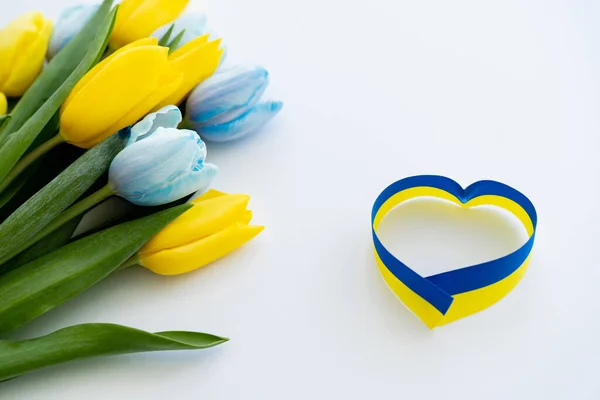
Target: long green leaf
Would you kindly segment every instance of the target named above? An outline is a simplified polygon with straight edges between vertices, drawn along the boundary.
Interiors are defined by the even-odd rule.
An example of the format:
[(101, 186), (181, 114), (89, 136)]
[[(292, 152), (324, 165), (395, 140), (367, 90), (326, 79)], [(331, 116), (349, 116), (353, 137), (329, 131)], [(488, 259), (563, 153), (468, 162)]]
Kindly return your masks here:
[(17, 131), (59, 88), (63, 83), (79, 65), (91, 48), (90, 45), (104, 30), (105, 21), (112, 6), (113, 0), (104, 0), (102, 4), (84, 27), (50, 62), (19, 101), (11, 114), (12, 118), (1, 135), (1, 137)]
[(55, 136), (59, 129), (60, 115), (60, 111), (57, 111), (54, 115), (38, 135), (24, 154), (26, 155), (33, 150), (41, 145), (45, 142)]
[(8, 114), (0, 116), (0, 148), (2, 147), (5, 141), (4, 138), (8, 137), (2, 134), (6, 126), (10, 120), (12, 118), (10, 114)]
[(113, 355), (144, 352), (179, 350), (193, 350), (210, 348), (226, 342), (228, 339), (206, 333), (179, 331), (151, 333), (123, 326), (110, 324), (83, 324), (65, 328), (42, 337), (23, 341), (0, 341), (0, 381), (10, 379), (41, 368), (77, 359), (108, 355)]
[(107, 170), (113, 158), (124, 148), (126, 141), (118, 132), (85, 153), (53, 180), (21, 206), (0, 225), (0, 264), (5, 262), (23, 250), (22, 246), (34, 236), (74, 202)]
[[(34, 163), (34, 167), (29, 169), (35, 170), (32, 176), (27, 179), (28, 172), (26, 172), (16, 180), (13, 184), (19, 181), (24, 181), (23, 187), (3, 206), (0, 209), (0, 224), (28, 200), (49, 183), (74, 162), (86, 152), (74, 146), (64, 146), (58, 146), (41, 159)], [(9, 191), (11, 186), (0, 195), (2, 198)]]
[(91, 287), (117, 269), (153, 236), (169, 223), (191, 207), (188, 203), (155, 214), (151, 216), (116, 226), (78, 240), (18, 268), (0, 277), (0, 334), (21, 326)]
[(26, 184), (28, 179), (32, 177), (39, 167), (39, 160), (30, 166), (19, 176), (19, 180), (14, 181), (8, 186), (6, 190), (0, 193), (0, 209), (12, 200), (14, 197)]
[[(15, 132), (9, 135), (7, 140), (0, 149), (0, 181), (2, 181), (29, 147), (59, 108), (77, 82), (81, 79), (97, 59), (99, 54), (104, 51), (104, 46), (107, 37), (110, 33), (112, 29), (116, 15), (117, 7), (114, 7), (110, 12), (101, 26), (96, 37), (90, 44), (87, 53), (78, 65), (68, 77), (43, 105), (24, 123), (22, 127)], [(13, 115), (9, 125), (16, 119)], [(4, 129), (2, 133), (9, 132), (9, 129)]]
[[(0, 210), (24, 187), (28, 186), (27, 183), (30, 178), (37, 179), (40, 166), (47, 163), (43, 162), (47, 157), (51, 157), (55, 154), (57, 150), (61, 151), (61, 147), (74, 147), (72, 146), (59, 146), (58, 149), (53, 149), (50, 153), (43, 156), (19, 175), (18, 179), (12, 182), (4, 191), (0, 192)], [(59, 121), (59, 112), (56, 112), (55, 114), (43, 129), (26, 153), (45, 142), (55, 135), (58, 129)], [(0, 214), (0, 222), (5, 219)], [(46, 175), (44, 170), (40, 175)], [(31, 193), (26, 197), (28, 198), (34, 193)], [(37, 188), (39, 190), (43, 185)]]
[(6, 114), (4, 115), (0, 115), (0, 133), (1, 135), (1, 130), (6, 126), (12, 117), (10, 114)]
[[(49, 253), (71, 242), (96, 233), (122, 223), (131, 221), (151, 215), (179, 205), (185, 204), (193, 195), (190, 195), (166, 205), (156, 206), (136, 206), (120, 198), (123, 207), (127, 208), (128, 212), (122, 216), (105, 216), (105, 220), (100, 220), (98, 225), (80, 234), (74, 240), (72, 237), (78, 226), (85, 214), (81, 215), (70, 221), (26, 250), (0, 266), (0, 275), (7, 273), (19, 266), (24, 264)], [(105, 185), (102, 177), (85, 193), (81, 196), (84, 198), (98, 190)]]
[(29, 248), (0, 266), (0, 275), (3, 275), (13, 270), (18, 267), (45, 255), (69, 243), (73, 235), (84, 215), (81, 215), (66, 223), (50, 235), (47, 236)]

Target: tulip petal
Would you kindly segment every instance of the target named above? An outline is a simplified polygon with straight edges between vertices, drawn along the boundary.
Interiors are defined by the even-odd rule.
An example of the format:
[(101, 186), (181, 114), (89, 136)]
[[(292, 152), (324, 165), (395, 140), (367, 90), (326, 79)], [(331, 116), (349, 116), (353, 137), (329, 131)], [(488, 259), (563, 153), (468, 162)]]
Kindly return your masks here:
[(172, 53), (169, 57), (172, 66), (183, 74), (183, 81), (179, 88), (170, 96), (160, 103), (159, 107), (170, 104), (178, 105), (182, 102), (195, 86), (214, 73), (219, 64), (223, 50), (219, 48), (220, 43), (220, 39), (206, 43), (208, 36), (206, 35), (195, 39)]
[(200, 135), (205, 140), (211, 142), (225, 142), (235, 140), (245, 136), (255, 131), (261, 127), (274, 117), (283, 107), (283, 103), (278, 101), (273, 102), (265, 102), (255, 105), (247, 112), (233, 121), (227, 123), (209, 126), (198, 126), (192, 122), (191, 125)]
[(9, 78), (21, 50), (26, 47), (28, 43), (36, 40), (38, 29), (37, 24), (33, 21), (44, 17), (38, 12), (32, 12), (21, 15), (0, 30), (0, 60), (3, 60), (0, 64), (0, 91), (3, 90), (5, 83)]
[(45, 19), (41, 13), (35, 12), (23, 15), (12, 22), (6, 27), (0, 31), (0, 61), (0, 91), (11, 97), (18, 97), (23, 95), (39, 74), (44, 62), (48, 44), (52, 30), (52, 22)]
[(157, 128), (154, 134), (127, 147), (115, 157), (109, 170), (109, 182), (116, 194), (135, 204), (142, 205), (158, 205), (168, 203), (200, 190), (206, 190), (216, 173), (217, 169), (215, 165), (203, 163), (206, 156), (206, 147), (195, 131), (187, 130), (179, 130), (171, 128)]
[(146, 46), (156, 46), (159, 41), (155, 38), (144, 38), (123, 47), (95, 65), (91, 70), (86, 73), (82, 79), (76, 84), (63, 104), (61, 110), (61, 114), (65, 108), (66, 109), (71, 100), (75, 97), (78, 92), (84, 87), (100, 72), (117, 56), (122, 54), (126, 51), (134, 48)]
[(246, 195), (236, 194), (238, 195), (226, 195), (199, 202), (193, 202), (194, 206), (164, 228), (147, 243), (137, 254), (148, 255), (155, 252), (188, 244), (220, 231), (241, 220), (247, 221), (247, 207), (250, 197)]
[(165, 204), (172, 202), (199, 191), (201, 192), (207, 190), (217, 173), (218, 169), (215, 165), (208, 163), (204, 163), (187, 174), (181, 176), (177, 179), (162, 187), (130, 201), (137, 205), (150, 206)]
[(265, 228), (261, 226), (252, 226), (240, 223), (236, 223), (217, 233), (200, 240), (187, 245), (171, 249), (164, 250), (150, 255), (141, 257), (141, 265), (158, 274), (165, 275), (173, 275), (182, 274), (202, 267), (226, 255), (235, 250), (258, 235)]
[[(7, 105), (7, 99), (4, 93), (2, 92), (0, 92), (0, 116), (6, 115), (8, 106)], [(2, 126), (2, 122), (0, 122), (0, 129)]]
[(243, 225), (248, 225), (252, 219), (253, 215), (252, 211), (250, 210), (246, 210), (243, 214), (238, 221), (238, 223), (240, 223)]
[[(68, 142), (75, 144), (82, 142), (87, 142), (92, 138), (98, 142), (105, 138), (101, 135), (109, 135), (126, 126), (137, 121), (126, 121), (121, 127), (113, 124), (127, 115), (158, 88), (161, 77), (168, 68), (168, 62), (166, 58), (168, 49), (156, 46), (143, 46), (126, 50), (119, 54), (84, 85), (63, 108), (61, 116), (61, 133)], [(106, 132), (110, 127), (111, 131)]]
[(111, 36), (110, 44), (111, 48), (118, 48), (141, 38), (148, 37), (158, 28), (168, 23), (173, 21), (182, 13), (190, 0), (124, 0), (118, 12), (114, 30)]
[(247, 112), (261, 97), (269, 83), (269, 76), (267, 70), (259, 66), (236, 66), (219, 72), (208, 78), (197, 86), (191, 93), (186, 107), (187, 111), (187, 118), (201, 126), (210, 125), (215, 125), (230, 121)]
[(110, 128), (109, 128), (104, 136), (109, 135), (119, 129), (118, 126), (127, 126), (132, 124), (139, 120), (144, 115), (151, 111), (155, 112), (159, 110), (158, 108), (153, 108), (157, 103), (174, 92), (178, 88), (182, 81), (183, 77), (179, 72), (172, 70), (168, 70), (161, 78), (161, 80), (157, 89), (145, 99), (128, 112), (122, 119), (118, 121)]
[(136, 124), (132, 127), (127, 145), (130, 145), (138, 141), (146, 138), (153, 134), (158, 127), (167, 128), (176, 128), (182, 120), (181, 112), (178, 107), (171, 105), (164, 107), (157, 111), (147, 115), (144, 119)]
[(198, 203), (207, 200), (227, 195), (228, 194), (214, 189), (209, 189), (209, 190), (197, 197), (189, 201), (192, 203)]
[(169, 56), (169, 60), (175, 60), (199, 48), (209, 42), (209, 34), (205, 34), (195, 38), (191, 41), (182, 46), (178, 49), (172, 52)]
[(109, 179), (117, 193), (128, 200), (132, 197), (138, 197), (156, 189), (170, 184), (181, 176), (189, 173), (199, 158), (198, 152), (203, 151), (195, 145), (198, 140), (198, 135), (192, 130), (179, 130), (171, 128), (158, 128), (152, 136), (128, 146), (115, 157), (109, 171)]
[[(115, 40), (123, 35), (121, 31), (127, 28), (127, 23), (131, 16), (141, 5), (145, 0), (123, 0), (119, 6), (118, 10), (117, 15), (111, 36), (111, 42)], [(122, 46), (114, 47), (112, 48), (117, 48)], [(126, 45), (127, 43), (122, 44)]]
[(75, 35), (81, 31), (99, 7), (99, 3), (94, 5), (78, 5), (66, 8), (61, 13), (55, 27), (49, 44), (47, 54), (49, 60), (70, 41)]

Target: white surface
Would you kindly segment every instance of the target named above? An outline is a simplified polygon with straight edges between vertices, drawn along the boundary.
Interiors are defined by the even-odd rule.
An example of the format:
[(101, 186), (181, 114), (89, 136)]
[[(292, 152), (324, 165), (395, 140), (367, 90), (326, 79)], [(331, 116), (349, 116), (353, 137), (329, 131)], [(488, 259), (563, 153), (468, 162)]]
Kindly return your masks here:
[[(227, 41), (231, 59), (265, 64), (273, 76), (269, 95), (287, 103), (279, 117), (258, 135), (235, 144), (209, 147), (209, 159), (221, 167), (217, 188), (251, 194), (255, 219), (268, 227), (259, 238), (235, 254), (193, 274), (165, 279), (138, 268), (117, 274), (70, 303), (43, 316), (19, 333), (23, 337), (38, 335), (78, 322), (115, 322), (153, 331), (181, 329), (200, 330), (232, 337), (228, 344), (205, 352), (144, 354), (80, 361), (1, 384), (2, 399), (379, 399), (600, 399), (598, 264), (600, 172), (600, 91), (600, 8), (596, 0), (558, 1), (452, 1), (230, 0), (211, 3), (209, 19)], [(472, 317), (430, 331), (397, 301), (378, 275), (371, 252), (369, 220), (371, 203), (385, 186), (398, 178), (420, 173), (439, 173), (465, 184), (485, 178), (503, 181), (523, 191), (535, 202), (541, 220), (530, 269), (516, 289), (497, 305)], [(479, 219), (481, 211), (461, 214), (445, 206), (422, 202), (409, 214), (400, 212), (387, 223), (385, 238), (425, 273), (480, 260), (517, 245), (508, 219)], [(2, 0), (1, 23), (36, 6), (54, 14), (71, 1)], [(458, 227), (451, 225), (460, 215), (468, 217)]]

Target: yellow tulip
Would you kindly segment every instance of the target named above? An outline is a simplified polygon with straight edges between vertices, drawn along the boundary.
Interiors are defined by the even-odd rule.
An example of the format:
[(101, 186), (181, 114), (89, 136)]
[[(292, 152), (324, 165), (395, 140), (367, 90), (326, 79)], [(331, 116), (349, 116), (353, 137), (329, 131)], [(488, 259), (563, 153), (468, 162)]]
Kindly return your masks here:
[(182, 82), (182, 74), (175, 69), (168, 57), (168, 48), (159, 46), (156, 38), (145, 38), (132, 43), (120, 49), (91, 69), (75, 86), (62, 106), (60, 120), (60, 134), (68, 142), (82, 148), (90, 148), (117, 131), (135, 123), (154, 108), (159, 103), (176, 91)]
[(164, 25), (175, 20), (182, 13), (190, 0), (123, 0), (117, 13), (115, 24), (110, 41), (110, 48), (116, 49), (142, 38), (150, 36), (155, 30)]
[(41, 71), (52, 31), (52, 22), (44, 18), (40, 12), (30, 12), (19, 17), (11, 22), (0, 31), (0, 91), (11, 97), (18, 97), (23, 95)]
[(193, 207), (167, 226), (147, 243), (138, 253), (140, 265), (158, 274), (165, 275), (173, 275), (182, 274), (202, 267), (228, 254), (253, 238), (262, 231), (265, 227), (249, 225), (252, 215), (251, 211), (247, 210), (247, 205), (250, 198), (245, 195), (230, 195), (212, 190), (192, 202)]
[(183, 81), (177, 90), (155, 107), (155, 111), (167, 105), (179, 105), (195, 87), (215, 72), (219, 65), (224, 50), (220, 48), (221, 39), (208, 42), (209, 35), (207, 34), (192, 40), (169, 55), (169, 59), (174, 69), (181, 73), (183, 77)]
[[(7, 103), (7, 99), (4, 93), (0, 92), (0, 116), (6, 115), (8, 106)], [(1, 124), (0, 122), (0, 126), (1, 128)]]

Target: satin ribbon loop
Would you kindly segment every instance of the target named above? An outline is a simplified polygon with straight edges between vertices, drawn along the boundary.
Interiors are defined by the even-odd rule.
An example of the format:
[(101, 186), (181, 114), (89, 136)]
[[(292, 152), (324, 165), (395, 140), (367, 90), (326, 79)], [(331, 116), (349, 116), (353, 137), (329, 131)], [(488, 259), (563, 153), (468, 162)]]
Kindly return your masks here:
[[(487, 180), (476, 182), (464, 189), (455, 181), (447, 177), (431, 175), (420, 175), (402, 179), (388, 186), (377, 198), (372, 209), (372, 232), (375, 256), (380, 272), (390, 288), (409, 309), (414, 313), (430, 328), (440, 326), (483, 310), (498, 301), (511, 291), (521, 279), (527, 268), (534, 241), (537, 222), (537, 214), (534, 206), (526, 196), (509, 186), (499, 182)], [(510, 212), (519, 219), (527, 231), (529, 238), (520, 248), (505, 256), (494, 260), (426, 277), (421, 276), (389, 252), (377, 237), (377, 229), (384, 216), (399, 204), (416, 197), (434, 197), (450, 201), (463, 207), (472, 207), (488, 205), (497, 206)]]

